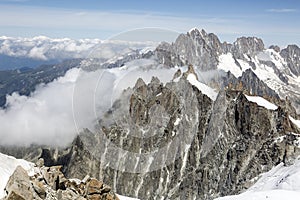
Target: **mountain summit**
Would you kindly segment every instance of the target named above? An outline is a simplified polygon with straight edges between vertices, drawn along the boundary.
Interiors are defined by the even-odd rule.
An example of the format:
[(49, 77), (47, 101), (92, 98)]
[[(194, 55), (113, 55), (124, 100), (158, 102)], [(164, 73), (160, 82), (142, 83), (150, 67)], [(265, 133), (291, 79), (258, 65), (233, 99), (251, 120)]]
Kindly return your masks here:
[(160, 44), (155, 51), (159, 62), (167, 66), (179, 66), (192, 64), (200, 71), (207, 71), (222, 70), (226, 72), (229, 72), (235, 76), (235, 78), (240, 78), (248, 70), (250, 70), (271, 89), (274, 90), (283, 100), (287, 95), (300, 114), (300, 103), (298, 100), (300, 96), (299, 92), (300, 88), (299, 76), (300, 68), (300, 51), (298, 45), (290, 45), (281, 50), (274, 47), (266, 48), (262, 40), (255, 37), (240, 37), (232, 44), (227, 43), (225, 42), (221, 43), (217, 36), (212, 33), (207, 33), (203, 30), (193, 29), (185, 34), (180, 35), (173, 44), (164, 43)]

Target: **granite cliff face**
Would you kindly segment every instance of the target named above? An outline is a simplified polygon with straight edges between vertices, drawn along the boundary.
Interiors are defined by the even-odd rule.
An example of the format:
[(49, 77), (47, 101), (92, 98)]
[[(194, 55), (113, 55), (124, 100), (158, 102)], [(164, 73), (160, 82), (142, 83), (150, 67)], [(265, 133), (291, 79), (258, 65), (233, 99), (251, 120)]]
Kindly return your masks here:
[(185, 34), (180, 34), (179, 36), (173, 44), (163, 43), (157, 47), (156, 52), (155, 52), (158, 58), (161, 63), (167, 66), (174, 66), (178, 65), (180, 66), (184, 64), (192, 64), (198, 66), (201, 70), (205, 70), (214, 69), (218, 62), (218, 55), (223, 52), (223, 47), (218, 38), (213, 34), (208, 34), (203, 30), (200, 31), (196, 29)]
[(288, 45), (287, 48), (283, 49), (280, 53), (281, 56), (286, 60), (287, 64), (287, 65), (291, 71), (291, 72), (297, 76), (300, 76), (300, 50), (298, 46), (296, 45)]
[(245, 54), (246, 55), (252, 57), (254, 57), (259, 52), (263, 51), (265, 48), (264, 49), (264, 44), (262, 40), (258, 38), (254, 37), (240, 37), (242, 38), (238, 38), (233, 44), (229, 52), (232, 52), (235, 57), (241, 59), (243, 59)]
[[(248, 92), (232, 88), (220, 92), (214, 101), (204, 94), (189, 78), (194, 73), (191, 69), (183, 74), (179, 80), (163, 84), (156, 78), (146, 85), (140, 78), (134, 88), (126, 90), (121, 97), (107, 114), (99, 123), (98, 133), (92, 133), (87, 130), (76, 138), (71, 147), (52, 164), (64, 164), (63, 171), (67, 176), (82, 178), (86, 174), (102, 179), (111, 186), (118, 193), (142, 199), (208, 199), (231, 194), (236, 194), (249, 187), (254, 183), (258, 175), (269, 170), (274, 166), (282, 162), (287, 165), (300, 154), (299, 147), (299, 128), (290, 121), (288, 108), (285, 104), (285, 101), (271, 100), (278, 105), (275, 110), (265, 108), (247, 99)], [(88, 162), (88, 166), (83, 164)]]

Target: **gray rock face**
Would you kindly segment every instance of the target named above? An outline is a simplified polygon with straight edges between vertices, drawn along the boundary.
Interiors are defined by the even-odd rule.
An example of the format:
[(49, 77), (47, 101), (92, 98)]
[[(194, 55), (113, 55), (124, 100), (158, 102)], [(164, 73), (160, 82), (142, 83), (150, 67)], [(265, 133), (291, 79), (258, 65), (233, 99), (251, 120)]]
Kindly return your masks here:
[[(279, 108), (275, 111), (267, 109), (247, 100), (243, 91), (230, 89), (219, 93), (217, 100), (214, 102), (186, 80), (184, 75), (178, 82), (171, 82), (164, 85), (155, 77), (148, 86), (140, 79), (133, 89), (125, 91), (123, 97), (127, 99), (120, 100), (99, 124), (99, 132), (94, 134), (87, 131), (76, 138), (65, 157), (68, 161), (64, 167), (64, 172), (70, 177), (77, 177), (81, 179), (86, 174), (97, 177), (110, 185), (117, 193), (144, 199), (212, 199), (219, 196), (235, 194), (251, 186), (255, 177), (283, 161), (287, 166), (300, 152), (296, 143), (299, 138), (299, 130), (289, 121), (287, 107), (278, 102)], [(82, 167), (82, 163), (88, 163), (88, 167)], [(121, 104), (127, 104), (127, 109), (123, 109), (125, 105)]]
[[(202, 185), (203, 189), (208, 191), (209, 195), (203, 198), (204, 199), (217, 195), (225, 195), (237, 193), (243, 189), (248, 188), (251, 184), (250, 180), (255, 177), (262, 171), (272, 168), (271, 166), (283, 162), (287, 163), (297, 154), (299, 154), (299, 149), (293, 145), (293, 135), (286, 130), (290, 130), (287, 115), (283, 110), (279, 109), (274, 112), (260, 107), (248, 101), (242, 93), (234, 91), (229, 91), (224, 93), (220, 93), (219, 98), (226, 99), (226, 109), (222, 108), (221, 112), (216, 112), (216, 115), (223, 115), (224, 122), (216, 126), (213, 122), (211, 128), (209, 128), (204, 141), (210, 141), (215, 143), (214, 147), (203, 153), (202, 163), (207, 166), (207, 171), (203, 172), (207, 174), (207, 181)], [(285, 141), (279, 142), (276, 139), (284, 134)], [(288, 150), (289, 157), (287, 160), (285, 155)], [(218, 98), (216, 102), (221, 101)], [(222, 131), (216, 133), (216, 130)], [(292, 144), (287, 146), (285, 144)]]
[(287, 63), (288, 68), (289, 68), (294, 75), (299, 76), (300, 76), (300, 48), (296, 45), (288, 45), (287, 48), (281, 50), (280, 55), (284, 58)]
[(28, 147), (16, 146), (1, 146), (0, 144), (0, 152), (5, 154), (13, 156), (19, 159), (21, 158), (30, 161), (36, 161), (40, 157), (42, 150), (42, 148), (46, 148), (43, 146), (32, 145)]
[[(252, 70), (248, 69), (242, 75), (242, 76), (237, 79), (238, 81), (242, 83), (243, 87), (243, 89), (248, 90), (250, 94), (260, 96), (267, 96), (272, 97), (279, 98), (278, 94), (273, 90), (268, 87), (264, 82), (260, 80), (257, 76)], [(237, 81), (234, 85), (238, 85)]]
[(7, 197), (4, 199), (9, 200), (22, 200), (33, 199), (33, 189), (31, 185), (29, 177), (26, 171), (22, 167), (18, 166), (10, 178), (5, 188), (6, 193), (7, 191)]
[[(185, 79), (181, 79), (178, 83), (173, 82), (163, 86), (155, 77), (148, 86), (143, 83), (138, 84), (129, 100), (129, 110), (124, 118), (129, 120), (113, 124), (109, 127), (102, 127), (99, 134), (87, 137), (78, 137), (82, 140), (89, 140), (89, 144), (94, 141), (93, 147), (82, 141), (77, 149), (82, 148), (89, 152), (97, 152), (98, 157), (94, 155), (93, 161), (100, 163), (100, 169), (88, 170), (91, 175), (95, 173), (103, 178), (107, 182), (110, 176), (115, 178), (108, 183), (112, 183), (119, 193), (131, 196), (138, 196), (142, 199), (155, 199), (167, 195), (171, 197), (173, 193), (171, 189), (178, 190), (177, 183), (184, 177), (189, 147), (194, 135), (200, 127), (202, 136), (207, 122), (212, 102), (207, 96), (202, 95), (200, 91), (190, 85)], [(147, 156), (141, 156), (140, 161), (131, 154), (124, 154), (114, 153), (114, 149), (110, 149), (112, 144), (102, 144), (104, 138), (100, 135), (105, 135), (114, 144), (132, 152), (158, 152)], [(80, 176), (85, 173), (78, 173), (77, 167), (65, 170), (69, 176)], [(82, 151), (77, 150), (70, 161), (69, 166), (73, 166)], [(116, 165), (110, 165), (113, 154)], [(165, 178), (162, 183), (158, 183), (161, 176)], [(168, 182), (167, 177), (175, 180)], [(150, 185), (152, 179), (157, 180)], [(103, 148), (103, 153), (97, 148)], [(176, 122), (179, 118), (182, 123)], [(139, 134), (143, 134), (143, 136), (138, 137)], [(174, 175), (167, 175), (172, 172)], [(117, 108), (114, 112), (119, 112)], [(105, 167), (108, 163), (110, 167)], [(120, 170), (116, 166), (121, 166)], [(129, 129), (130, 133), (125, 132)], [(130, 170), (132, 166), (134, 170)], [(121, 173), (124, 169), (125, 173)], [(107, 118), (113, 117), (112, 115)]]
[(263, 41), (259, 38), (253, 37), (243, 37), (239, 38), (233, 43), (232, 50), (231, 50), (233, 54), (236, 58), (243, 59), (245, 54), (252, 57), (256, 55), (259, 51), (260, 52), (264, 50), (264, 45)]
[(164, 65), (169, 67), (173, 67), (177, 65), (180, 66), (184, 65), (186, 63), (184, 59), (181, 59), (179, 55), (174, 51), (173, 46), (168, 43), (164, 42), (163, 42), (156, 48), (155, 53), (155, 54), (159, 62)]
[(278, 54), (280, 51), (280, 47), (276, 45), (272, 45), (268, 48), (271, 49), (275, 50)]
[(208, 34), (203, 30), (200, 31), (196, 29), (191, 31), (186, 34), (181, 34), (176, 40), (173, 44), (162, 43), (162, 44), (158, 46), (156, 50), (156, 54), (158, 58), (160, 63), (164, 64), (167, 66), (176, 66), (176, 65), (180, 66), (190, 64), (192, 64), (199, 67), (198, 68), (202, 70), (206, 70), (215, 69), (217, 65), (218, 61), (218, 56), (222, 51), (222, 45), (216, 35), (212, 34), (213, 33)]

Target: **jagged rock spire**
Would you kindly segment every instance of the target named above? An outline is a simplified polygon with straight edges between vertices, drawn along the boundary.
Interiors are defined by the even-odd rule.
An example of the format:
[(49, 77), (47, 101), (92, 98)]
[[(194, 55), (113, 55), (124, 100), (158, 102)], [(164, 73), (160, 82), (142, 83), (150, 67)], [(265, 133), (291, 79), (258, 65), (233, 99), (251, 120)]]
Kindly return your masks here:
[(183, 73), (183, 77), (186, 78), (188, 78), (186, 77), (190, 74), (194, 74), (197, 80), (198, 80), (198, 76), (197, 73), (196, 73), (194, 68), (192, 64), (189, 64), (188, 66), (188, 70), (187, 71)]

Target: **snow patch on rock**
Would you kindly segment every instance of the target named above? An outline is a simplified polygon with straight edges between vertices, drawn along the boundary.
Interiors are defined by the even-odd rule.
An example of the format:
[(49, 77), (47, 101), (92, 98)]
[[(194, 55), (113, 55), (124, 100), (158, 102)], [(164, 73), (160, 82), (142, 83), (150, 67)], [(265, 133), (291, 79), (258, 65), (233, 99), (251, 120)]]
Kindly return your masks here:
[(279, 107), (278, 106), (259, 96), (251, 96), (245, 95), (245, 96), (249, 102), (250, 101), (256, 103), (260, 106), (264, 107), (270, 110), (275, 110)]
[(187, 77), (187, 80), (193, 85), (199, 89), (202, 93), (206, 95), (211, 99), (215, 101), (217, 97), (217, 92), (213, 89), (205, 84), (198, 81), (195, 75), (195, 74), (190, 73)]
[(300, 120), (297, 120), (290, 116), (289, 117), (289, 118), (292, 122), (293, 123), (299, 128), (300, 128)]

